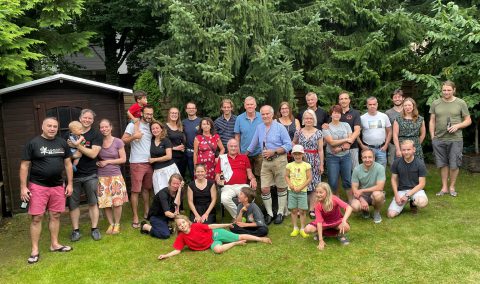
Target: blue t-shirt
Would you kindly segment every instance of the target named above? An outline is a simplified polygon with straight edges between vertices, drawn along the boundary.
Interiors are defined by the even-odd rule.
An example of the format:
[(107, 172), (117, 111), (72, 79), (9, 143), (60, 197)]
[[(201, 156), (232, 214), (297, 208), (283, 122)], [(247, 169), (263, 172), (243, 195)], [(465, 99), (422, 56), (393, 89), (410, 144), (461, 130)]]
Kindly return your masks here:
[[(247, 118), (246, 111), (237, 117), (234, 128), (234, 134), (240, 134), (240, 152), (245, 153), (251, 142), (256, 130), (257, 126), (262, 123), (260, 112), (256, 112), (256, 115), (253, 121)], [(250, 152), (249, 156), (255, 156), (261, 154), (261, 148), (259, 144), (254, 150)]]
[(183, 126), (183, 130), (186, 137), (186, 147), (189, 149), (193, 149), (194, 140), (196, 136), (198, 131), (201, 118), (198, 117), (193, 120), (191, 120), (187, 118), (182, 121)]

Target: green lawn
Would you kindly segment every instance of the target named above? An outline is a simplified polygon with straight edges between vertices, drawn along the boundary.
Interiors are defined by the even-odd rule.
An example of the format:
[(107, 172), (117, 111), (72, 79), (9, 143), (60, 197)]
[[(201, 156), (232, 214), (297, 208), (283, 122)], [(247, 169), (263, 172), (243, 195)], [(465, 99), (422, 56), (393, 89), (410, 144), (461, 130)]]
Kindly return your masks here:
[[(159, 240), (143, 235), (129, 227), (130, 218), (129, 205), (125, 207), (123, 230), (119, 236), (105, 236), (101, 241), (95, 242), (86, 233), (90, 230), (86, 221), (80, 226), (85, 235), (80, 241), (72, 244), (69, 240), (70, 226), (67, 216), (62, 219), (61, 242), (75, 247), (72, 253), (48, 253), (49, 242), (48, 231), (45, 223), (41, 243), (41, 262), (29, 266), (26, 261), (30, 251), (28, 215), (21, 214), (9, 219), (0, 230), (0, 277), (2, 283), (96, 283), (100, 282), (149, 283), (281, 283), (386, 282), (453, 283), (478, 282), (480, 278), (480, 212), (478, 208), (479, 174), (468, 174), (462, 169), (457, 186), (458, 198), (448, 196), (436, 197), (435, 193), (440, 189), (439, 174), (433, 167), (429, 167), (426, 190), (430, 201), (430, 205), (416, 216), (411, 215), (407, 208), (401, 216), (393, 220), (387, 220), (383, 211), (384, 222), (377, 225), (356, 215), (351, 217), (350, 246), (342, 247), (336, 239), (328, 239), (326, 249), (321, 252), (316, 249), (316, 243), (313, 239), (291, 238), (289, 234), (291, 230), (289, 217), (282, 225), (270, 225), (270, 235), (274, 245), (251, 243), (244, 247), (236, 247), (221, 255), (215, 255), (211, 251), (199, 252), (186, 251), (178, 256), (162, 261), (156, 260), (159, 254), (169, 252), (172, 248), (173, 239)], [(391, 200), (391, 190), (387, 185), (387, 205)], [(104, 218), (101, 222), (102, 232), (107, 228)]]

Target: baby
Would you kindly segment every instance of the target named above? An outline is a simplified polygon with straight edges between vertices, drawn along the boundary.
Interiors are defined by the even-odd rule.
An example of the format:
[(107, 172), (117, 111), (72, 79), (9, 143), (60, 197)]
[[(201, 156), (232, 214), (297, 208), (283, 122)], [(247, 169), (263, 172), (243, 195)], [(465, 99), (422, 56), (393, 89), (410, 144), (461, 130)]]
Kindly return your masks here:
[[(84, 137), (82, 136), (83, 132), (83, 128), (82, 124), (78, 121), (73, 121), (69, 123), (69, 128), (70, 132), (69, 137), (68, 139), (76, 146), (81, 144), (84, 145), (86, 141)], [(73, 171), (76, 172), (77, 170), (76, 166), (78, 165), (79, 161), (82, 156), (82, 153), (76, 148), (70, 148), (70, 149), (72, 153), (73, 164)]]

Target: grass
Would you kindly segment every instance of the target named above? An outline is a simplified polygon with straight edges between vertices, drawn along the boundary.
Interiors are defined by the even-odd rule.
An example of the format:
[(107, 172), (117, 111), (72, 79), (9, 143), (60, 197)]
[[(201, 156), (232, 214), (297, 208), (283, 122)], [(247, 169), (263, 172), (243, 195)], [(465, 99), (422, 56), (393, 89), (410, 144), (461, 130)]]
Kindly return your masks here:
[[(385, 211), (391, 199), (391, 189), (387, 186), (387, 204), (382, 213), (384, 221), (376, 226), (371, 220), (363, 220), (361, 216), (351, 216), (350, 221), (352, 230), (349, 234), (351, 241), (350, 246), (342, 247), (336, 239), (327, 239), (326, 249), (321, 252), (316, 249), (317, 242), (312, 239), (292, 238), (288, 236), (292, 228), (288, 217), (282, 225), (270, 225), (270, 235), (274, 245), (251, 243), (244, 247), (236, 247), (221, 255), (215, 255), (211, 251), (197, 252), (185, 251), (178, 256), (164, 261), (158, 261), (157, 256), (172, 249), (173, 238), (166, 240), (159, 240), (143, 235), (129, 227), (130, 217), (129, 206), (126, 205), (122, 233), (117, 236), (106, 236), (100, 241), (94, 242), (87, 233), (89, 229), (87, 218), (83, 222), (81, 228), (84, 235), (80, 241), (72, 244), (68, 239), (70, 231), (68, 216), (63, 217), (60, 238), (63, 243), (75, 247), (72, 253), (48, 253), (49, 241), (48, 231), (45, 222), (41, 242), (41, 261), (34, 265), (27, 265), (26, 260), (30, 252), (29, 219), (27, 215), (20, 214), (6, 221), (0, 232), (0, 274), (2, 283), (119, 283), (241, 283), (294, 283), (351, 282), (360, 283), (375, 282), (460, 283), (477, 282), (480, 277), (478, 266), (480, 259), (480, 217), (478, 205), (479, 174), (469, 174), (462, 169), (457, 186), (459, 195), (456, 199), (449, 196), (436, 197), (435, 193), (441, 188), (437, 169), (430, 167), (426, 190), (430, 202), (427, 208), (420, 210), (417, 216), (410, 215), (407, 209), (398, 219), (386, 220)], [(103, 233), (107, 226), (104, 218), (100, 224)]]

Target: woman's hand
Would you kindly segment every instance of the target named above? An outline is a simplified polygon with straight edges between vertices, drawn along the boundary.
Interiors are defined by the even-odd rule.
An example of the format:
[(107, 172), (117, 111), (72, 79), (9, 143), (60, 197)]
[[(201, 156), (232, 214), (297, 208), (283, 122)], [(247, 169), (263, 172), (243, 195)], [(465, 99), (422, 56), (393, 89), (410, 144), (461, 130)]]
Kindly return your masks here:
[(317, 247), (319, 250), (323, 250), (324, 249), (326, 245), (323, 239), (321, 239), (320, 238), (319, 243)]
[(103, 160), (105, 161), (97, 161), (96, 165), (98, 165), (96, 166), (102, 168), (109, 164), (109, 161), (107, 160)]
[(206, 213), (202, 215), (201, 218), (201, 223), (203, 223), (207, 221), (208, 219), (208, 214)]

